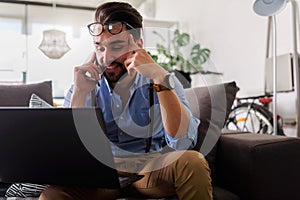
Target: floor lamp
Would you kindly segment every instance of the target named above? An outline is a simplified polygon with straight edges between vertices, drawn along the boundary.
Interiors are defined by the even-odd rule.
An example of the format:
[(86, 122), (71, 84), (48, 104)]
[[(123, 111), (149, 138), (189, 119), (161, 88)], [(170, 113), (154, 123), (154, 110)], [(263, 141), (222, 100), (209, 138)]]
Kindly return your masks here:
[(287, 1), (288, 0), (256, 0), (253, 6), (253, 10), (259, 15), (264, 16), (268, 16), (272, 18), (272, 45), (273, 71), (273, 130), (274, 134), (277, 135), (277, 107), (276, 109), (277, 103), (277, 46), (276, 19), (276, 14), (277, 14), (285, 8)]

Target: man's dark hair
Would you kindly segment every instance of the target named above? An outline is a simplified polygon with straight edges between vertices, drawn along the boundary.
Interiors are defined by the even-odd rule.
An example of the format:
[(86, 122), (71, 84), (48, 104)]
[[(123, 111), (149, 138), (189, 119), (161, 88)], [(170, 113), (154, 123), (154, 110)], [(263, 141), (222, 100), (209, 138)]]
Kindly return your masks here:
[[(129, 4), (124, 2), (107, 2), (97, 7), (95, 14), (95, 21), (101, 22), (103, 24), (107, 24), (114, 21), (121, 21), (125, 22), (129, 24), (133, 27), (138, 29), (139, 30), (134, 32), (138, 32), (138, 35), (137, 35), (133, 33), (133, 34), (136, 39), (140, 37), (140, 30), (142, 27), (143, 18), (138, 11)], [(128, 30), (129, 29), (131, 28), (127, 26)]]

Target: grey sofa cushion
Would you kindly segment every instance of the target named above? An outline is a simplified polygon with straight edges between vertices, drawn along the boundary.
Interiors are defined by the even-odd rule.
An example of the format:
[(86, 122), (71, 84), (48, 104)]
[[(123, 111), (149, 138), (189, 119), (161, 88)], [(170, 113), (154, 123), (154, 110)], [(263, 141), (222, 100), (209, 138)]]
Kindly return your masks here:
[(196, 145), (194, 150), (199, 151), (205, 156), (207, 160), (211, 170), (211, 174), (213, 181), (215, 174), (216, 147), (217, 140), (218, 141), (221, 134), (221, 130), (224, 125), (229, 114), (234, 100), (239, 89), (234, 82), (229, 82), (227, 83), (203, 87), (190, 88), (185, 90), (186, 97), (190, 105), (192, 113), (195, 117), (199, 118), (201, 122), (198, 128), (198, 137)]
[(48, 104), (53, 105), (52, 86), (52, 82), (50, 81), (45, 81), (43, 82), (35, 83), (31, 84), (17, 85), (0, 85), (0, 106), (5, 107), (28, 107), (31, 96), (34, 93), (40, 97), (48, 103)]
[(244, 200), (263, 200), (300, 199), (299, 184), (300, 186), (300, 172), (299, 168), (300, 164), (300, 139), (296, 138), (263, 134), (243, 133), (245, 134), (226, 134), (221, 136), (218, 148), (217, 171), (217, 185), (234, 193)]
[(209, 86), (203, 87), (190, 88), (185, 90), (186, 97), (190, 105), (192, 113), (196, 117), (200, 119), (201, 123), (198, 132), (198, 140), (196, 145), (195, 150), (199, 151), (205, 155), (210, 152), (210, 151), (218, 139), (221, 133), (221, 130), (231, 110), (231, 107), (236, 96), (236, 94), (239, 89), (234, 81), (227, 83)]
[(227, 190), (224, 189), (219, 187), (213, 186), (213, 200), (240, 200), (240, 198), (236, 195)]

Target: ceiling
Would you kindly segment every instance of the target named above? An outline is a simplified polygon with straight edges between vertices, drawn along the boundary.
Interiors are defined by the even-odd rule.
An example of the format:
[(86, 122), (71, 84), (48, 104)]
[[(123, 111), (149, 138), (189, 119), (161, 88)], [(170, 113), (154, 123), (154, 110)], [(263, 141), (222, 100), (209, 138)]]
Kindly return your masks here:
[[(100, 3), (111, 1), (109, 0), (25, 0), (28, 2), (36, 2), (56, 4), (70, 5), (75, 6), (93, 7), (97, 7)], [(138, 8), (145, 0), (122, 0), (129, 3), (134, 7)], [(22, 0), (16, 0), (19, 1), (24, 1)]]
[[(59, 6), (63, 6), (77, 7), (80, 9), (84, 9), (93, 10), (99, 5), (102, 3), (107, 2), (114, 1), (116, 0), (0, 0), (0, 2), (13, 3), (22, 3), (27, 4), (28, 2), (32, 2), (32, 4), (47, 4), (47, 6), (52, 6), (50, 5), (57, 4), (59, 8)], [(150, 11), (149, 6), (153, 6), (152, 4), (148, 4), (147, 0), (117, 0), (120, 1), (127, 2), (129, 3), (140, 11), (144, 18), (144, 27), (154, 27), (167, 28), (174, 27), (174, 26), (178, 27), (178, 22), (173, 21), (155, 20), (152, 15), (149, 17), (146, 13), (146, 11)]]

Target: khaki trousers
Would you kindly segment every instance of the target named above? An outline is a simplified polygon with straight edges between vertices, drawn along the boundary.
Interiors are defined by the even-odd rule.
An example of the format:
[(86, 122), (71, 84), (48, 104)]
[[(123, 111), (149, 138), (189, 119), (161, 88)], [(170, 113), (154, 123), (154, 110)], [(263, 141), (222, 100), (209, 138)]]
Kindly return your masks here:
[(177, 195), (180, 200), (212, 200), (212, 190), (210, 174), (210, 170), (206, 161), (202, 154), (195, 151), (189, 150), (187, 151), (179, 151), (167, 153), (154, 158), (147, 162), (140, 174), (144, 175), (144, 177), (134, 183), (129, 187), (123, 190), (96, 189), (77, 187), (69, 187), (51, 186), (42, 193), (39, 199), (42, 200), (92, 200), (115, 199), (120, 197), (121, 193), (126, 196), (142, 196), (146, 198), (160, 198)]

